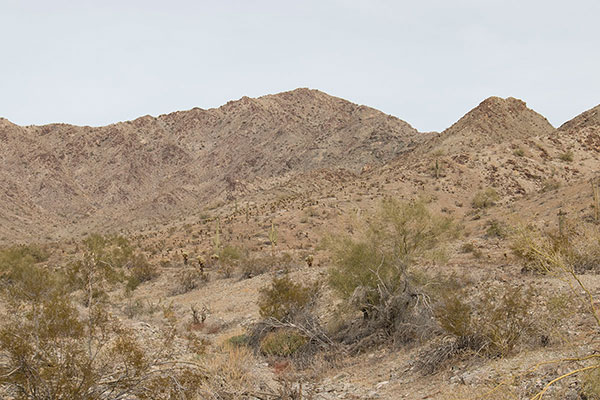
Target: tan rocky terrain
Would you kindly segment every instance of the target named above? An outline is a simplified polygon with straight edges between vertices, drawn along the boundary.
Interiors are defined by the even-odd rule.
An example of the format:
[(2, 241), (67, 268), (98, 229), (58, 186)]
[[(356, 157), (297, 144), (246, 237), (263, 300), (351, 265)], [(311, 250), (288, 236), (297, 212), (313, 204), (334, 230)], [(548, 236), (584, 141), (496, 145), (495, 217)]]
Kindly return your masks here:
[[(420, 261), (417, 266), (431, 276), (456, 276), (468, 290), (483, 291), (487, 286), (534, 287), (539, 304), (570, 294), (564, 276), (529, 273), (514, 252), (513, 230), (528, 224), (553, 232), (558, 231), (559, 212), (573, 228), (595, 229), (591, 179), (597, 176), (600, 163), (600, 106), (587, 111), (556, 129), (519, 99), (489, 97), (442, 133), (421, 133), (397, 118), (313, 90), (301, 89), (256, 99), (244, 98), (210, 110), (196, 109), (95, 128), (57, 124), (40, 127), (20, 127), (0, 119), (2, 174), (0, 197), (0, 235), (5, 244), (24, 242), (43, 243), (52, 254), (49, 262), (61, 263), (81, 257), (81, 239), (86, 232), (123, 232), (161, 273), (126, 296), (119, 289), (111, 293), (112, 312), (143, 335), (153, 336), (161, 324), (160, 306), (170, 303), (179, 319), (179, 329), (194, 332), (209, 342), (208, 359), (227, 353), (221, 345), (261, 320), (257, 303), (260, 291), (286, 270), (295, 282), (321, 282), (315, 313), (323, 324), (333, 323), (343, 303), (327, 285), (328, 272), (333, 264), (331, 252), (323, 246), (323, 238), (333, 233), (352, 233), (368, 220), (382, 199), (391, 197), (402, 200), (425, 199), (432, 212), (451, 217), (463, 227), (460, 237), (447, 243), (445, 259)], [(530, 398), (553, 378), (569, 371), (566, 366), (553, 364), (527, 372), (539, 362), (597, 351), (598, 330), (578, 287), (561, 320), (533, 310), (528, 320), (547, 323), (543, 344), (521, 343), (518, 350), (501, 357), (462, 353), (428, 375), (417, 368), (427, 350), (451, 338), (447, 332), (404, 345), (379, 343), (357, 352), (341, 349), (337, 358), (296, 365), (293, 360), (256, 353), (245, 358), (246, 373), (263, 386), (253, 394), (274, 393), (281, 381), (305, 383), (306, 399), (413, 399)], [(181, 278), (199, 256), (207, 262), (207, 282), (181, 291)], [(578, 398), (585, 376), (579, 374), (543, 398)], [(590, 256), (595, 265), (579, 274), (597, 303), (600, 290), (598, 259)], [(219, 246), (241, 249), (243, 260), (227, 265), (223, 258), (208, 260)], [(201, 326), (191, 324), (191, 306), (207, 311)], [(495, 194), (489, 205), (476, 205), (477, 193), (489, 191)], [(307, 255), (315, 260), (307, 266)]]
[(207, 204), (269, 187), (268, 179), (324, 168), (342, 168), (358, 172), (366, 165), (385, 162), (412, 148), (425, 137), (405, 122), (365, 106), (359, 106), (314, 90), (299, 89), (294, 91), (252, 99), (246, 97), (212, 110), (196, 109), (153, 117), (147, 116), (131, 121), (95, 128), (56, 124), (44, 126), (18, 127), (5, 120), (0, 121), (0, 141), (2, 145), (2, 236), (14, 238), (43, 234), (53, 237), (60, 232), (124, 228), (180, 215)]

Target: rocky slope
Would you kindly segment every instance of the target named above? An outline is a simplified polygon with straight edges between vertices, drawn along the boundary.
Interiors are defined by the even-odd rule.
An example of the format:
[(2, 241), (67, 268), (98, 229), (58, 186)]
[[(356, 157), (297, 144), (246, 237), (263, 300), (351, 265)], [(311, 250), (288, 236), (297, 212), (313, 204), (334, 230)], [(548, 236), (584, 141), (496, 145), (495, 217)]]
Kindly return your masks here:
[(446, 151), (455, 152), (465, 150), (472, 150), (488, 145), (504, 143), (511, 140), (551, 134), (556, 130), (544, 117), (531, 109), (521, 100), (510, 97), (505, 99), (498, 97), (489, 97), (444, 131), (435, 139), (431, 145), (438, 148), (443, 147)]
[(405, 122), (368, 107), (360, 106), (315, 90), (299, 89), (293, 91), (254, 99), (245, 97), (216, 109), (194, 109), (155, 117), (145, 116), (135, 120), (97, 128), (55, 124), (43, 126), (19, 127), (5, 120), (0, 123), (1, 165), (0, 221), (4, 227), (3, 235), (15, 237), (31, 234), (49, 234), (65, 226), (85, 225), (93, 229), (122, 227), (134, 222), (155, 221), (201, 208), (222, 198), (232, 199), (245, 193), (265, 189), (272, 178), (324, 168), (341, 168), (357, 172), (368, 165), (385, 162), (411, 149), (425, 137)]
[(594, 152), (600, 152), (600, 105), (586, 111), (560, 126), (559, 130), (561, 136), (574, 138), (582, 146)]

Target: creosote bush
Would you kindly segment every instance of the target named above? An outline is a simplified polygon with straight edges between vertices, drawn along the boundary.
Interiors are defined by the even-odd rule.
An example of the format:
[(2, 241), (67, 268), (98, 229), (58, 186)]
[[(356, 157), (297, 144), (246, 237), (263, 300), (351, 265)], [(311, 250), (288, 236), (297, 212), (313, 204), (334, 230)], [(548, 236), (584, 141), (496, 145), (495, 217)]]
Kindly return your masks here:
[(472, 343), (477, 343), (483, 353), (492, 356), (506, 356), (512, 353), (516, 346), (530, 339), (539, 333), (540, 326), (536, 326), (531, 315), (534, 308), (535, 293), (532, 288), (524, 288), (516, 286), (502, 285), (487, 287), (471, 304), (464, 292), (457, 292), (446, 295), (436, 307), (436, 317), (445, 331), (461, 338), (473, 338)]
[(129, 276), (127, 279), (126, 289), (130, 291), (134, 290), (142, 283), (150, 281), (154, 279), (159, 275), (157, 270), (155, 266), (151, 265), (142, 254), (138, 254), (133, 256), (129, 266)]
[(261, 317), (266, 319), (271, 318), (279, 321), (286, 322), (293, 321), (296, 316), (308, 310), (313, 304), (316, 298), (318, 291), (318, 284), (307, 286), (292, 281), (287, 275), (286, 275), (279, 278), (275, 276), (272, 280), (270, 286), (261, 289), (258, 304)]
[(505, 283), (493, 284), (479, 291), (470, 291), (465, 287), (446, 285), (435, 293), (434, 315), (443, 334), (443, 340), (435, 341), (417, 356), (416, 366), (419, 371), (426, 374), (435, 373), (452, 359), (475, 354), (492, 358), (510, 356), (517, 352), (521, 347), (545, 345), (550, 339), (550, 334), (557, 331), (545, 321), (555, 321), (554, 317), (564, 318), (563, 312), (554, 313), (554, 309), (549, 306), (545, 311), (543, 305), (536, 302), (537, 294), (531, 287), (512, 286)]
[(125, 289), (130, 291), (135, 289), (139, 284), (152, 279), (158, 275), (154, 267), (148, 264), (144, 256), (136, 252), (127, 239), (121, 236), (104, 236), (97, 234), (92, 234), (83, 241), (84, 246), (84, 253), (82, 259), (76, 261), (67, 266), (65, 273), (71, 291), (81, 291), (83, 303), (88, 307), (94, 299), (99, 301), (106, 298), (106, 292), (121, 283), (125, 283)]
[[(521, 228), (515, 237), (513, 244), (513, 250), (517, 256), (523, 260), (527, 269), (550, 274), (568, 285), (569, 289), (569, 296), (555, 296), (547, 299), (547, 314), (540, 316), (539, 320), (548, 320), (546, 327), (555, 327), (564, 322), (566, 317), (575, 315), (579, 318), (585, 318), (592, 322), (596, 331), (600, 326), (600, 314), (593, 291), (589, 289), (578, 274), (578, 271), (588, 271), (588, 265), (598, 265), (598, 248), (600, 244), (598, 226), (587, 226), (580, 222), (575, 228), (562, 219), (560, 232), (556, 234), (541, 231), (532, 227)], [(583, 354), (578, 350), (570, 357), (546, 360), (523, 372), (521, 376), (525, 378), (527, 374), (542, 365), (551, 365), (561, 373), (550, 378), (530, 399), (537, 400), (548, 397), (551, 389), (563, 383), (563, 387), (568, 383), (570, 378), (576, 377), (580, 379), (581, 387), (579, 394), (581, 398), (598, 398), (598, 380), (600, 365), (596, 349), (592, 346), (592, 351)], [(506, 384), (501, 382), (495, 390)]]
[(204, 272), (199, 269), (193, 268), (185, 268), (177, 274), (175, 279), (174, 286), (171, 288), (170, 295), (173, 296), (184, 294), (196, 289), (208, 282), (209, 278), (208, 274)]
[(16, 265), (29, 264), (33, 264), (45, 261), (49, 258), (49, 254), (41, 247), (34, 245), (19, 245), (6, 248), (0, 250), (0, 272), (3, 272)]
[[(4, 322), (0, 330), (0, 352), (3, 356), (0, 362), (0, 394), (19, 400), (76, 399), (89, 400), (114, 400), (134, 398), (143, 399), (170, 399), (187, 393), (197, 395), (199, 384), (206, 379), (203, 370), (187, 364), (179, 364), (175, 358), (173, 329), (168, 328), (158, 343), (142, 342), (134, 333), (123, 326), (108, 311), (106, 305), (99, 301), (90, 301), (82, 312), (72, 302), (69, 287), (55, 272), (45, 267), (24, 261), (28, 256), (23, 256), (19, 263), (28, 266), (18, 270), (26, 273), (11, 274), (12, 285), (3, 288), (2, 293), (6, 307), (1, 316)], [(88, 279), (88, 291), (92, 293), (98, 290), (94, 285), (101, 284), (100, 280)], [(160, 395), (159, 388), (168, 390), (169, 396)], [(146, 350), (148, 346), (156, 350), (150, 352)]]

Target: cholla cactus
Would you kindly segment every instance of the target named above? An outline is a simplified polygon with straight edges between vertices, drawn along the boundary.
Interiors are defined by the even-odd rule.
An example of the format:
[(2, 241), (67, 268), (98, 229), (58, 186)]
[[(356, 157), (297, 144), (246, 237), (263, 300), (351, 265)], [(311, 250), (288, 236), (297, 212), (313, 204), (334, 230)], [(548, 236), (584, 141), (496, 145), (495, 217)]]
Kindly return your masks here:
[(273, 221), (271, 224), (271, 229), (269, 233), (269, 239), (271, 243), (272, 255), (273, 257), (275, 253), (275, 247), (277, 240), (277, 233), (274, 227)]
[(218, 253), (220, 248), (220, 217), (217, 217), (216, 224), (216, 229), (215, 236), (213, 241), (214, 249), (215, 253)]
[(306, 262), (308, 267), (312, 267), (314, 259), (313, 255), (309, 255), (305, 258), (305, 262)]
[(565, 212), (561, 209), (559, 209), (558, 214), (559, 234), (561, 237), (565, 235), (565, 217), (567, 213)]
[(594, 212), (595, 221), (600, 223), (600, 176), (596, 176), (596, 177), (591, 179), (592, 188), (593, 192)]

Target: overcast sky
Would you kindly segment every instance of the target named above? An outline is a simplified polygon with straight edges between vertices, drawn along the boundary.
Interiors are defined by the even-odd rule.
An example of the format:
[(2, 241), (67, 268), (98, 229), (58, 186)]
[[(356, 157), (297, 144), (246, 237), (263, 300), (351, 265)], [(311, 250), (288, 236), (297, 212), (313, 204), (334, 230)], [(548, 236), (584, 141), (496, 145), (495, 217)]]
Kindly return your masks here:
[(0, 115), (21, 125), (63, 122), (94, 126), (195, 107), (212, 108), (246, 95), (254, 97), (308, 86), (395, 115), (422, 131), (443, 130), (490, 95), (520, 97), (556, 126), (600, 102), (600, 0), (543, 1), (514, 0), (394, 0), (274, 0), (168, 1), (140, 0), (52, 1), (0, 0)]

